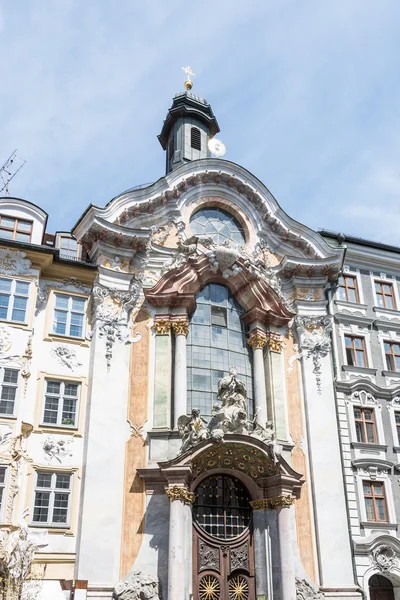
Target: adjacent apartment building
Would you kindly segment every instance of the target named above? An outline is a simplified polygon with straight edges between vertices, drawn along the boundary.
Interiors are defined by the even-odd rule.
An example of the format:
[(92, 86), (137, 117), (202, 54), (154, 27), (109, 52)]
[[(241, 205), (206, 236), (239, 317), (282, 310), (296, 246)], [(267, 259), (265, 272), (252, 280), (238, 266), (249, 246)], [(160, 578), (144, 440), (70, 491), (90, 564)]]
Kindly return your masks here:
[(222, 145), (214, 140), (220, 128), (209, 102), (193, 94), (188, 80), (185, 91), (175, 96), (158, 137), (166, 157), (166, 174), (151, 185), (135, 187), (115, 197), (104, 207), (89, 205), (70, 232), (47, 233), (47, 213), (27, 200), (0, 198), (0, 576), (39, 580), (35, 594), (45, 600), (140, 600), (290, 600), (314, 598), (390, 600), (400, 597), (398, 518), (400, 508), (398, 460), (400, 330), (398, 250), (325, 232), (318, 233), (288, 216), (264, 184), (242, 166), (210, 154), (221, 154)]

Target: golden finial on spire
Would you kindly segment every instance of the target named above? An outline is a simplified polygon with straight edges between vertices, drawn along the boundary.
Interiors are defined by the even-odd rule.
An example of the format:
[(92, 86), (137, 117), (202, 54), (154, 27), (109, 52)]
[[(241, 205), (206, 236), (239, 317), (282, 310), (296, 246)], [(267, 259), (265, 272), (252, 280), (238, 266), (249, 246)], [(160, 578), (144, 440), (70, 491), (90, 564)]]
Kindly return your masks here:
[(187, 91), (189, 91), (191, 90), (193, 86), (193, 82), (192, 82), (190, 77), (195, 75), (189, 66), (186, 67), (182, 67), (182, 70), (186, 73), (187, 77), (187, 79), (184, 84)]

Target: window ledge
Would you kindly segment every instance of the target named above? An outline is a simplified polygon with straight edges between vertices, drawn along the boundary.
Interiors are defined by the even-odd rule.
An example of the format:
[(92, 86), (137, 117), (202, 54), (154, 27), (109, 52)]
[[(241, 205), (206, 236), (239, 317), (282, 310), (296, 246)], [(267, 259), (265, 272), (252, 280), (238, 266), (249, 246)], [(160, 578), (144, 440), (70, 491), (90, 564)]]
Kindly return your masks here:
[(48, 530), (49, 534), (62, 534), (68, 536), (73, 536), (75, 535), (73, 531), (71, 531), (71, 527), (68, 525), (64, 526), (66, 527), (62, 527), (55, 525), (43, 524), (31, 522), (29, 525), (30, 528), (43, 529)]
[(388, 445), (377, 444), (373, 443), (353, 442), (351, 442), (350, 446), (357, 449), (376, 450), (380, 450), (385, 451), (388, 449)]
[(367, 304), (357, 303), (359, 302), (354, 302), (339, 300), (335, 300), (334, 303), (338, 306), (340, 306), (346, 308), (350, 308), (354, 309), (356, 308), (364, 310), (367, 310), (368, 306)]
[(397, 530), (398, 528), (398, 524), (396, 523), (379, 522), (367, 521), (361, 521), (360, 524), (364, 529), (367, 528), (374, 528)]
[(389, 371), (383, 370), (382, 372), (383, 376), (387, 377), (391, 377), (398, 378), (400, 379), (400, 372), (398, 371)]
[(400, 446), (393, 446), (393, 451), (396, 453), (400, 453)]
[(26, 330), (32, 331), (32, 326), (27, 323), (18, 322), (5, 319), (0, 319), (0, 323), (2, 323), (6, 324), (11, 327)]
[(381, 308), (374, 305), (373, 310), (376, 313), (380, 313), (400, 319), (400, 311), (396, 309)]
[(377, 371), (377, 368), (360, 367), (348, 365), (342, 365), (342, 370), (345, 371), (363, 374), (367, 374), (376, 375)]
[(47, 424), (38, 424), (33, 429), (32, 433), (43, 434), (45, 433), (64, 434), (70, 433), (73, 437), (83, 437), (82, 430), (77, 427), (60, 426)]
[(55, 334), (49, 334), (44, 337), (44, 341), (69, 343), (79, 345), (83, 347), (90, 347), (90, 341), (85, 338), (77, 338)]
[(15, 420), (17, 419), (17, 416), (15, 415), (9, 415), (0, 413), (0, 419), (4, 419)]

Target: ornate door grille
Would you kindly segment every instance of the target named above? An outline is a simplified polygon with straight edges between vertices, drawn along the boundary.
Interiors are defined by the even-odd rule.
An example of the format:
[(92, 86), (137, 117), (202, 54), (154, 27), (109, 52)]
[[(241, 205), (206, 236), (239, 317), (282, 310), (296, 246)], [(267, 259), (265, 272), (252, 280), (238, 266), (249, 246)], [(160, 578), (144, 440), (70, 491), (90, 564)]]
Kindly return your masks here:
[(194, 600), (254, 600), (254, 564), (250, 497), (247, 490), (238, 479), (225, 475), (213, 475), (202, 481), (196, 490), (196, 500), (193, 507), (194, 524), (193, 528), (194, 568)]

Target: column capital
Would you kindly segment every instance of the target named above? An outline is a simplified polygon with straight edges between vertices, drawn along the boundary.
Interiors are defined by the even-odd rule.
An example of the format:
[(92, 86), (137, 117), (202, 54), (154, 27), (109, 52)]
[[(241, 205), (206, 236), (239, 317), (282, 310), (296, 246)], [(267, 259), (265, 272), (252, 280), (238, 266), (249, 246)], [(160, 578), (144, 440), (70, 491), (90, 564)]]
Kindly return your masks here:
[(183, 487), (175, 485), (174, 486), (166, 488), (165, 492), (170, 501), (171, 502), (175, 500), (179, 500), (186, 504), (192, 504), (195, 500), (195, 494), (189, 491), (188, 487)]
[(283, 345), (283, 341), (282, 336), (281, 334), (274, 332), (270, 331), (266, 333), (267, 337), (267, 341), (270, 351), (278, 353), (281, 353)]
[(250, 332), (247, 342), (250, 347), (254, 349), (262, 349), (266, 346), (267, 342), (267, 337), (266, 333), (258, 329), (255, 329)]
[(257, 499), (250, 502), (251, 507), (255, 510), (273, 510), (279, 507), (290, 507), (295, 501), (295, 497), (288, 495), (282, 495), (280, 496), (276, 496), (274, 497)]
[(154, 327), (156, 335), (169, 335), (171, 324), (169, 317), (165, 317), (163, 318), (159, 318), (154, 320)]
[(180, 320), (175, 320), (171, 322), (172, 329), (175, 335), (175, 336), (182, 335), (187, 336), (189, 331), (189, 324), (187, 319), (178, 319)]

